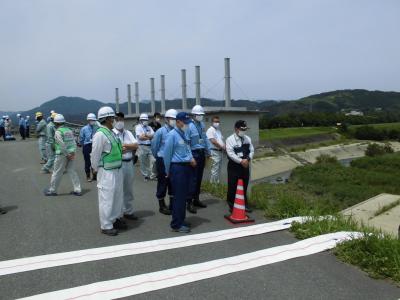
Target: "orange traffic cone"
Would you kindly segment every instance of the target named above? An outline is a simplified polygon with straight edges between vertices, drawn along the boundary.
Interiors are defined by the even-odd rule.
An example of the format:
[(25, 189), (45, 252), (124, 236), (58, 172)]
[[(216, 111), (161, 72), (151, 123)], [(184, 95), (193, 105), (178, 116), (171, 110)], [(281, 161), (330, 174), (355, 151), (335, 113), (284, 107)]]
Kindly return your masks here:
[(254, 219), (251, 219), (245, 212), (245, 201), (244, 192), (243, 181), (244, 180), (240, 179), (238, 181), (237, 188), (234, 205), (233, 207), (232, 214), (230, 215), (225, 215), (224, 217), (232, 223), (236, 224), (241, 223), (247, 223), (254, 222)]

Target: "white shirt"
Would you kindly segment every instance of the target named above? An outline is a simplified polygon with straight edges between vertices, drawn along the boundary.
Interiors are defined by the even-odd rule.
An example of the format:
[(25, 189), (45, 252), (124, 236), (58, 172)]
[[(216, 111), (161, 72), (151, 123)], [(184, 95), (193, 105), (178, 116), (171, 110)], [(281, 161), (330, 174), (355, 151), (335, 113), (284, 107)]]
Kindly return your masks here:
[[(206, 133), (207, 138), (210, 140), (213, 138), (217, 141), (220, 146), (222, 147), (224, 146), (224, 142), (222, 134), (220, 130), (215, 128), (212, 126), (210, 126)], [(211, 149), (216, 149), (215, 145), (210, 142), (211, 145)], [(219, 150), (218, 148), (217, 150)]]
[[(234, 149), (236, 147), (241, 147), (242, 145), (242, 141), (240, 137), (235, 133), (234, 133), (226, 139), (226, 150), (228, 157), (234, 161), (234, 162), (239, 163), (242, 161), (242, 158), (235, 154)], [(250, 159), (253, 159), (254, 153), (254, 148), (252, 144), (251, 139), (249, 136), (245, 135), (243, 138), (243, 144), (250, 144), (250, 153), (249, 155)]]
[(153, 129), (149, 126), (145, 126), (142, 124), (137, 124), (135, 128), (135, 134), (138, 141), (139, 145), (151, 145), (151, 140), (141, 140), (140, 137), (141, 135), (145, 134), (150, 137), (151, 137), (155, 134), (154, 133)]
[(105, 134), (98, 130), (94, 135), (93, 138), (92, 146), (91, 159), (91, 167), (96, 171), (98, 171), (98, 167), (102, 156), (102, 153), (110, 153), (112, 146), (111, 148), (111, 143), (107, 137), (106, 138)]
[[(125, 128), (122, 132), (114, 128), (113, 131), (115, 134), (120, 140), (122, 144), (122, 145), (127, 144), (137, 144), (137, 141), (133, 135), (129, 130), (125, 130)], [(132, 150), (125, 152), (124, 154), (123, 152), (122, 159), (124, 160), (128, 160), (132, 159), (133, 155)]]

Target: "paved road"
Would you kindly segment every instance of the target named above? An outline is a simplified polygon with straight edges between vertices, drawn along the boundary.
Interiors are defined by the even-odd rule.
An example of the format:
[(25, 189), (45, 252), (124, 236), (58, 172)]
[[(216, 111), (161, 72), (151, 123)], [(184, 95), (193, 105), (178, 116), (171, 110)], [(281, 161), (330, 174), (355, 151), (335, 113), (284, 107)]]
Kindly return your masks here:
[[(145, 183), (139, 175), (135, 179), (136, 210), (140, 220), (135, 222), (129, 222), (129, 229), (116, 237), (110, 237), (100, 234), (99, 229), (97, 200), (95, 183), (84, 182), (82, 156), (78, 155), (78, 164), (82, 167), (80, 171), (84, 192), (84, 197), (73, 197), (68, 194), (71, 188), (68, 176), (63, 179), (59, 197), (44, 198), (42, 191), (49, 183), (49, 175), (40, 174), (39, 159), (35, 143), (31, 141), (0, 143), (0, 198), (0, 203), (8, 208), (9, 213), (0, 217), (0, 260), (5, 260), (75, 250), (128, 243), (177, 236), (169, 231), (169, 217), (159, 214), (154, 196), (155, 182)], [(327, 252), (319, 254), (278, 263), (250, 270), (135, 296), (134, 299), (331, 299), (400, 299), (400, 289), (391, 283), (371, 279), (364, 273), (353, 267), (340, 262), (332, 255)], [(77, 286), (94, 282), (120, 278), (145, 273), (231, 256), (294, 242), (295, 240), (289, 232), (284, 231), (257, 236), (167, 251), (79, 264), (4, 276), (0, 278), (0, 299), (10, 299)], [(209, 207), (188, 218), (193, 226), (193, 233), (198, 233), (224, 229), (232, 227), (221, 217), (226, 209), (225, 204), (218, 200), (203, 196)], [(264, 221), (260, 212), (254, 214), (259, 222)]]

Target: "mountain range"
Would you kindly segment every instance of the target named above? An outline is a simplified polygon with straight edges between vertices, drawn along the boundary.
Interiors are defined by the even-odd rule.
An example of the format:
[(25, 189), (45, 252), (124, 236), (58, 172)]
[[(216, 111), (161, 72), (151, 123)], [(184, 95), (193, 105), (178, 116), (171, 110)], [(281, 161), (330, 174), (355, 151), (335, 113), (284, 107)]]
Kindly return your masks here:
[[(359, 89), (354, 90), (339, 90), (312, 95), (296, 100), (279, 101), (271, 100), (264, 100), (254, 101), (239, 99), (241, 100), (232, 100), (232, 107), (245, 107), (249, 110), (256, 110), (267, 113), (268, 117), (290, 113), (313, 112), (330, 112), (334, 113), (352, 110), (359, 110), (365, 112), (377, 110), (390, 111), (400, 111), (400, 92), (374, 91)], [(101, 106), (108, 105), (115, 108), (115, 103), (106, 103), (96, 100), (89, 100), (78, 97), (71, 97), (61, 96), (46, 102), (39, 106), (26, 111), (14, 112), (0, 112), (0, 115), (8, 114), (13, 118), (19, 113), (34, 117), (35, 112), (40, 111), (47, 115), (53, 110), (57, 112), (63, 113), (66, 118), (72, 122), (83, 122), (87, 114), (91, 112), (97, 112)], [(224, 101), (206, 98), (202, 98), (201, 102), (203, 106), (214, 107), (220, 107), (224, 106)], [(166, 100), (166, 108), (181, 108), (181, 99)], [(151, 106), (149, 101), (142, 101), (140, 104), (140, 112), (149, 111)], [(127, 113), (127, 102), (120, 104), (120, 111)], [(188, 107), (192, 107), (195, 103), (195, 98), (188, 98)], [(156, 111), (160, 110), (161, 106), (160, 102), (156, 100)], [(135, 104), (133, 101), (132, 106), (133, 113), (135, 110)]]

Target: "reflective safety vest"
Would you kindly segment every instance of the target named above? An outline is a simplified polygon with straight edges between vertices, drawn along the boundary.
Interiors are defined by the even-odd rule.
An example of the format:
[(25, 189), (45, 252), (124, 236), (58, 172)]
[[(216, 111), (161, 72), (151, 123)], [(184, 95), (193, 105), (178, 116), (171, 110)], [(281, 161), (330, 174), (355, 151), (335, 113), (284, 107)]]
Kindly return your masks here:
[[(62, 126), (55, 131), (57, 131), (61, 133), (62, 139), (65, 145), (66, 150), (68, 154), (71, 153), (75, 153), (76, 151), (76, 144), (74, 134), (72, 130), (67, 127)], [(55, 142), (55, 151), (56, 155), (60, 155), (62, 153), (61, 149), (61, 145), (56, 141)]]
[(122, 146), (120, 140), (116, 138), (110, 130), (104, 127), (99, 127), (98, 131), (102, 132), (109, 140), (111, 144), (111, 151), (108, 153), (102, 153), (102, 156), (98, 167), (102, 167), (106, 170), (119, 169), (122, 165)]

